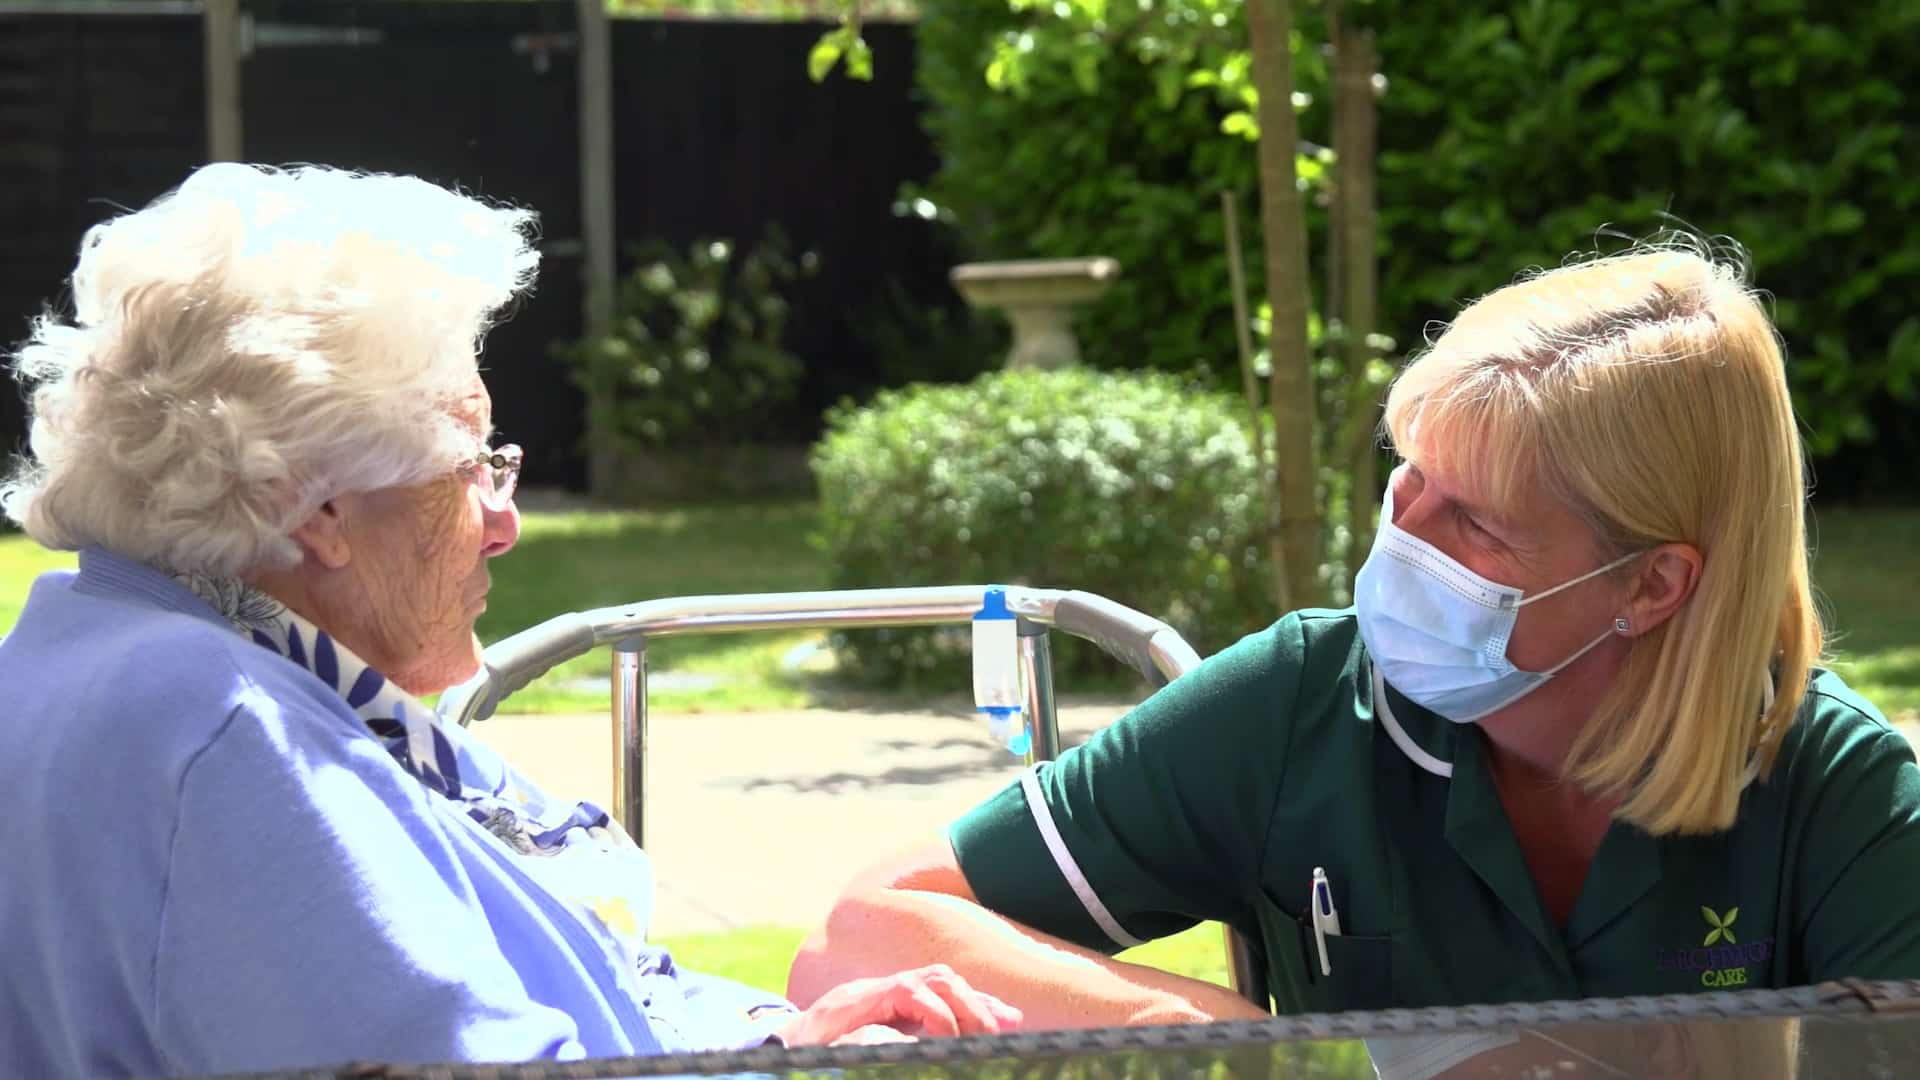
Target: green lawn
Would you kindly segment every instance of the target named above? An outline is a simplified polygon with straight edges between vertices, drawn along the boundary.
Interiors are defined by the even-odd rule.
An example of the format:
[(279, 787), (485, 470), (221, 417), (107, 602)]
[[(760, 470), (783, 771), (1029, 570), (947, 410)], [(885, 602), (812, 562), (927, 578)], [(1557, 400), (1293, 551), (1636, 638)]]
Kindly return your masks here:
[(1861, 693), (1899, 724), (1920, 724), (1920, 509), (1818, 509), (1813, 518), (1814, 576), (1830, 631), (1829, 650), (1835, 655), (1834, 667)]
[[(494, 563), (495, 586), (478, 631), (490, 642), (558, 613), (668, 596), (825, 588), (828, 570), (808, 539), (815, 520), (812, 504), (788, 502), (657, 511), (528, 513), (519, 549)], [(1835, 667), (1896, 722), (1920, 724), (1920, 510), (1833, 508), (1815, 512), (1816, 577), (1829, 627)], [(821, 687), (806, 674), (808, 647), (823, 640), (818, 632), (664, 638), (648, 650), (652, 702), (663, 710), (700, 711), (798, 707), (818, 698)], [(607, 708), (609, 656), (601, 651), (570, 662), (512, 698), (510, 708), (520, 712), (592, 711)], [(0, 535), (0, 635), (13, 624), (33, 576), (47, 569), (72, 565), (71, 555), (46, 552), (19, 534)]]
[[(493, 563), (494, 587), (477, 632), (488, 643), (559, 613), (675, 596), (821, 589), (827, 586), (827, 568), (808, 540), (815, 519), (812, 503), (783, 502), (652, 511), (592, 511), (526, 514), (518, 548)], [(664, 638), (648, 648), (650, 703), (665, 711), (705, 711), (803, 706), (808, 700), (805, 674), (782, 665), (799, 648), (822, 639), (821, 633), (799, 632)], [(594, 711), (608, 708), (610, 656), (603, 650), (569, 662), (510, 699), (515, 712)]]
[[(807, 539), (815, 521), (812, 503), (785, 502), (652, 511), (599, 511), (526, 514), (519, 547), (493, 564), (494, 586), (477, 631), (489, 643), (557, 614), (663, 597), (826, 588), (826, 567)], [(651, 705), (666, 711), (710, 711), (799, 707), (811, 700), (799, 654), (824, 638), (817, 632), (665, 638), (648, 648)], [(602, 650), (569, 662), (510, 699), (516, 712), (565, 712), (607, 709), (610, 654)], [(73, 566), (73, 555), (46, 551), (18, 533), (0, 534), (0, 636), (13, 625), (34, 576), (47, 570)]]
[[(529, 514), (519, 550), (495, 563), (495, 589), (479, 632), (488, 642), (559, 612), (664, 596), (825, 588), (828, 569), (806, 538), (814, 523), (811, 504), (782, 503), (651, 512)], [(1816, 574), (1836, 668), (1896, 722), (1920, 724), (1920, 509), (1832, 509), (1815, 512)], [(785, 634), (664, 639), (648, 651), (653, 701), (664, 710), (705, 711), (803, 706), (820, 691), (791, 664), (796, 648), (823, 640), (818, 632)], [(609, 661), (604, 652), (572, 662), (511, 699), (515, 712), (589, 711), (606, 707), (605, 679)]]

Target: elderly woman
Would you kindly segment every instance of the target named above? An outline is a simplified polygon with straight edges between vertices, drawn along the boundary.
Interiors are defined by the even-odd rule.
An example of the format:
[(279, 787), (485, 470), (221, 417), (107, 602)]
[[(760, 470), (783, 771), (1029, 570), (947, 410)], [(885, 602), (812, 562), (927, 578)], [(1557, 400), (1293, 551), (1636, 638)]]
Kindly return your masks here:
[(1739, 270), (1678, 245), (1577, 264), (1526, 279), (1473, 304), (1395, 383), (1385, 422), (1399, 456), (1351, 610), (1296, 612), (1214, 657), (1075, 750), (1025, 776), (955, 823), (945, 838), (858, 879), (794, 965), (788, 992), (804, 1002), (840, 979), (935, 955), (1042, 1026), (1241, 1016), (1256, 1010), (1222, 990), (1108, 960), (1108, 953), (1216, 919), (1257, 943), (1280, 1012), (1499, 1002), (1785, 986), (1848, 976), (1920, 978), (1920, 772), (1905, 741), (1870, 704), (1816, 664), (1823, 641), (1809, 586), (1802, 457), (1778, 339)]
[(488, 320), (532, 279), (531, 214), (484, 205), (414, 179), (214, 165), (148, 208), (91, 230), (72, 280), (74, 320), (42, 319), (16, 363), (32, 394), (31, 454), (4, 488), (5, 510), (44, 546), (79, 551), (79, 572), (43, 576), (0, 655), (0, 787), (13, 796), (8, 866), (0, 878), (0, 1072), (10, 1076), (207, 1073), (361, 1060), (529, 1060), (887, 1037), (872, 1025), (934, 1033), (998, 1031), (1019, 1015), (937, 967), (853, 982), (801, 1012), (774, 996), (684, 971), (644, 939), (652, 888), (648, 861), (598, 807), (554, 801), (457, 728), (442, 728), (417, 699), (473, 673), (490, 560), (515, 544), (518, 449), (495, 445), (475, 352)]

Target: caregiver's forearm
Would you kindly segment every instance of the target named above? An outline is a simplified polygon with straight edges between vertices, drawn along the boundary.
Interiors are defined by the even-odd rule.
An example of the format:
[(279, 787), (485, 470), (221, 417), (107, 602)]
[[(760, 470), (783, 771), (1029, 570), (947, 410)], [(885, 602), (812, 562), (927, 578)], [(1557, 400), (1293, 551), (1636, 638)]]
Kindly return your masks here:
[(885, 888), (855, 892), (841, 899), (824, 928), (804, 944), (791, 970), (787, 996), (803, 1007), (842, 982), (932, 963), (947, 963), (972, 985), (1022, 1009), (1025, 1030), (1257, 1018), (1267, 1015), (1230, 989), (1110, 958), (1016, 924), (957, 896), (909, 889)]

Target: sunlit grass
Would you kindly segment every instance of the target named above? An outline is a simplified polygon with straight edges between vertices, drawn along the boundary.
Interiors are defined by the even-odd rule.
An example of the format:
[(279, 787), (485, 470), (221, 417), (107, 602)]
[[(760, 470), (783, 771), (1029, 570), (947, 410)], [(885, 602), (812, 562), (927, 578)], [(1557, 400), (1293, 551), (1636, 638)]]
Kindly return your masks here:
[[(812, 503), (780, 502), (649, 511), (579, 511), (526, 514), (519, 548), (493, 563), (494, 587), (477, 630), (489, 643), (561, 613), (670, 597), (821, 589), (827, 582), (826, 564), (808, 540), (816, 518)], [(719, 711), (800, 707), (808, 702), (805, 675), (782, 661), (820, 634), (794, 632), (665, 637), (648, 644), (649, 703), (666, 711)], [(599, 650), (564, 664), (512, 698), (507, 706), (517, 712), (605, 711), (609, 701), (610, 651)]]
[(1920, 510), (1905, 508), (1819, 509), (1813, 516), (1815, 584), (1825, 600), (1834, 668), (1859, 692), (1898, 724), (1920, 724)]
[[(805, 674), (786, 665), (795, 651), (824, 640), (820, 632), (788, 632), (735, 637), (719, 645), (698, 646), (689, 638), (665, 638), (648, 646), (649, 707), (671, 712), (721, 712), (803, 708), (812, 700)], [(510, 699), (509, 706), (515, 713), (562, 713), (604, 711), (610, 707), (612, 658), (610, 650), (597, 650), (567, 663)]]
[[(526, 514), (521, 547), (493, 564), (495, 585), (478, 633), (490, 642), (561, 613), (664, 597), (825, 588), (829, 570), (809, 539), (817, 516), (812, 503), (790, 501), (652, 511), (580, 511)], [(1831, 627), (1832, 666), (1897, 723), (1920, 725), (1920, 509), (1821, 508), (1814, 514), (1815, 577)], [(648, 650), (650, 701), (661, 710), (734, 711), (801, 707), (819, 698), (820, 686), (795, 659), (797, 649), (823, 637), (816, 631), (660, 638)], [(603, 711), (608, 707), (611, 654), (600, 650), (567, 663), (509, 699), (508, 708), (519, 712)], [(37, 573), (73, 565), (73, 555), (45, 551), (20, 534), (0, 534), (0, 634), (10, 628)]]

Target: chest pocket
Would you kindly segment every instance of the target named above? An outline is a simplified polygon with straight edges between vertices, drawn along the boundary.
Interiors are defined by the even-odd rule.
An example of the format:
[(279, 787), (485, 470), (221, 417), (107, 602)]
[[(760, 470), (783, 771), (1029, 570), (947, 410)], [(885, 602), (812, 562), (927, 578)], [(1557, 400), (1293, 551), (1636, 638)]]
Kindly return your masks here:
[(1388, 1008), (1394, 1004), (1392, 977), (1392, 938), (1384, 936), (1331, 935), (1325, 939), (1330, 974), (1322, 974), (1318, 950), (1306, 912), (1287, 909), (1261, 894), (1257, 914), (1268, 970), (1268, 982), (1276, 1012), (1283, 1014)]

